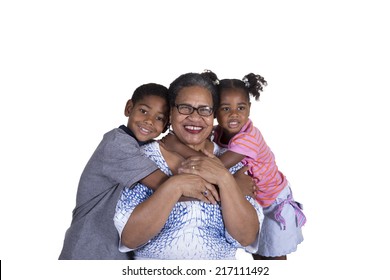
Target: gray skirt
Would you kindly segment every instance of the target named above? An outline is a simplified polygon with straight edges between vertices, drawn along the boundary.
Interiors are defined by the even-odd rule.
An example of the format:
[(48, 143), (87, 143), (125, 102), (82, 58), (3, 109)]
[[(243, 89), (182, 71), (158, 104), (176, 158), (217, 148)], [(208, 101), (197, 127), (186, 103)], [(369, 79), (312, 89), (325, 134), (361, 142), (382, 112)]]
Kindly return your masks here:
[(289, 183), (282, 191), (274, 202), (269, 206), (263, 209), (264, 215), (264, 219), (261, 230), (259, 247), (256, 254), (267, 257), (274, 257), (286, 255), (297, 250), (297, 245), (303, 241), (303, 237), (301, 227), (305, 224), (306, 219), (303, 213), (301, 204), (293, 200), (292, 194)]

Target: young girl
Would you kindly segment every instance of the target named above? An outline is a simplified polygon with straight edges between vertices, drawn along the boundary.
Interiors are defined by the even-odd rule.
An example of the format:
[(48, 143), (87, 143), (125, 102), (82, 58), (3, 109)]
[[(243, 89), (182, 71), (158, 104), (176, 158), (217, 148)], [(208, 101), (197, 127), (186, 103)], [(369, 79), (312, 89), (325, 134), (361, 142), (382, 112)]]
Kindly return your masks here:
[[(261, 230), (261, 238), (257, 254), (252, 255), (256, 259), (287, 259), (285, 255), (296, 250), (297, 245), (303, 241), (301, 228), (305, 223), (306, 219), (301, 210), (301, 205), (293, 200), (290, 186), (286, 178), (278, 169), (274, 155), (265, 142), (261, 132), (253, 124), (249, 118), (250, 112), (250, 94), (258, 101), (262, 88), (267, 84), (263, 77), (250, 73), (241, 80), (235, 79), (224, 79), (219, 81), (216, 75), (210, 71), (206, 72), (217, 85), (220, 99), (215, 114), (219, 124), (215, 127), (213, 139), (217, 144), (228, 149), (220, 158), (224, 165), (229, 168), (241, 160), (248, 168), (248, 172), (254, 179), (256, 186), (256, 198), (263, 208), (265, 217)], [(183, 147), (178, 145), (176, 141), (165, 141), (173, 145), (175, 150), (184, 157), (192, 156)]]
[(229, 152), (225, 153), (220, 159), (227, 167), (237, 161), (242, 161), (249, 168), (248, 173), (253, 177), (256, 184), (256, 198), (263, 208), (265, 217), (261, 231), (261, 242), (255, 259), (286, 259), (286, 255), (296, 250), (297, 245), (303, 241), (301, 228), (305, 223), (306, 219), (301, 210), (300, 204), (294, 201), (292, 195), (289, 183), (286, 178), (279, 170), (276, 164), (274, 155), (266, 143), (260, 131), (253, 124), (249, 118), (250, 112), (250, 94), (258, 101), (263, 86), (268, 85), (262, 76), (250, 73), (241, 80), (235, 79), (226, 79), (219, 81), (218, 89), (220, 96), (220, 104), (216, 112), (218, 123), (214, 132), (214, 141), (221, 146), (228, 148)]

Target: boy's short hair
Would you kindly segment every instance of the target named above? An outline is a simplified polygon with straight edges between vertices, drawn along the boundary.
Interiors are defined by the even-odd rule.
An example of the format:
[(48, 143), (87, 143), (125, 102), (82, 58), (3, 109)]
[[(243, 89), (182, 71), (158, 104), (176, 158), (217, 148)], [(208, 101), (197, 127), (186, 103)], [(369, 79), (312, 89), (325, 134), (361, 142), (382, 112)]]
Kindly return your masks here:
[(131, 98), (131, 99), (134, 105), (135, 104), (147, 96), (158, 96), (162, 98), (166, 101), (166, 102), (169, 107), (168, 90), (165, 86), (159, 84), (153, 83), (147, 83), (149, 84), (144, 84), (138, 87), (134, 92)]
[[(134, 92), (130, 100), (134, 103), (132, 104), (134, 105), (145, 97), (148, 96), (156, 96), (160, 97), (165, 100), (166, 103), (168, 107), (168, 113), (169, 115), (170, 102), (169, 104), (168, 88), (162, 85), (154, 83), (147, 83), (149, 84), (144, 84), (138, 87)], [(168, 121), (162, 132), (166, 132), (168, 129), (170, 125)]]

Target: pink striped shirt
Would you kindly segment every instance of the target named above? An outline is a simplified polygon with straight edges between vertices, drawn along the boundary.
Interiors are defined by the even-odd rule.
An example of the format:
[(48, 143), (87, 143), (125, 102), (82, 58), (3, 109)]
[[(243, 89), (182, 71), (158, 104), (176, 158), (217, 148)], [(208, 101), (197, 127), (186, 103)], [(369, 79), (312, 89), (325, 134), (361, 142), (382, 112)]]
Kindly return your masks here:
[(216, 126), (214, 134), (214, 140), (219, 146), (226, 147), (231, 151), (244, 155), (245, 157), (242, 162), (249, 167), (248, 173), (254, 178), (257, 188), (256, 199), (263, 207), (267, 207), (273, 203), (279, 194), (286, 186), (288, 182), (283, 174), (279, 171), (275, 161), (274, 155), (266, 143), (260, 131), (253, 124), (251, 120), (247, 120), (249, 121), (242, 127), (241, 131), (234, 136), (227, 145), (220, 143), (220, 139), (222, 135), (222, 127)]

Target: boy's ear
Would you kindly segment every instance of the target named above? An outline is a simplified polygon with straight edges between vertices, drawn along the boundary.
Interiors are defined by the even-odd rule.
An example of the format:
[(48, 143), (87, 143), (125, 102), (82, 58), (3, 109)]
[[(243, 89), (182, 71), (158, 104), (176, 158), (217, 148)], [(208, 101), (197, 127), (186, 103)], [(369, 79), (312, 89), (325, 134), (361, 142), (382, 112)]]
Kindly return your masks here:
[(127, 118), (130, 114), (133, 107), (133, 103), (131, 99), (129, 99), (126, 104), (124, 112), (124, 113)]

